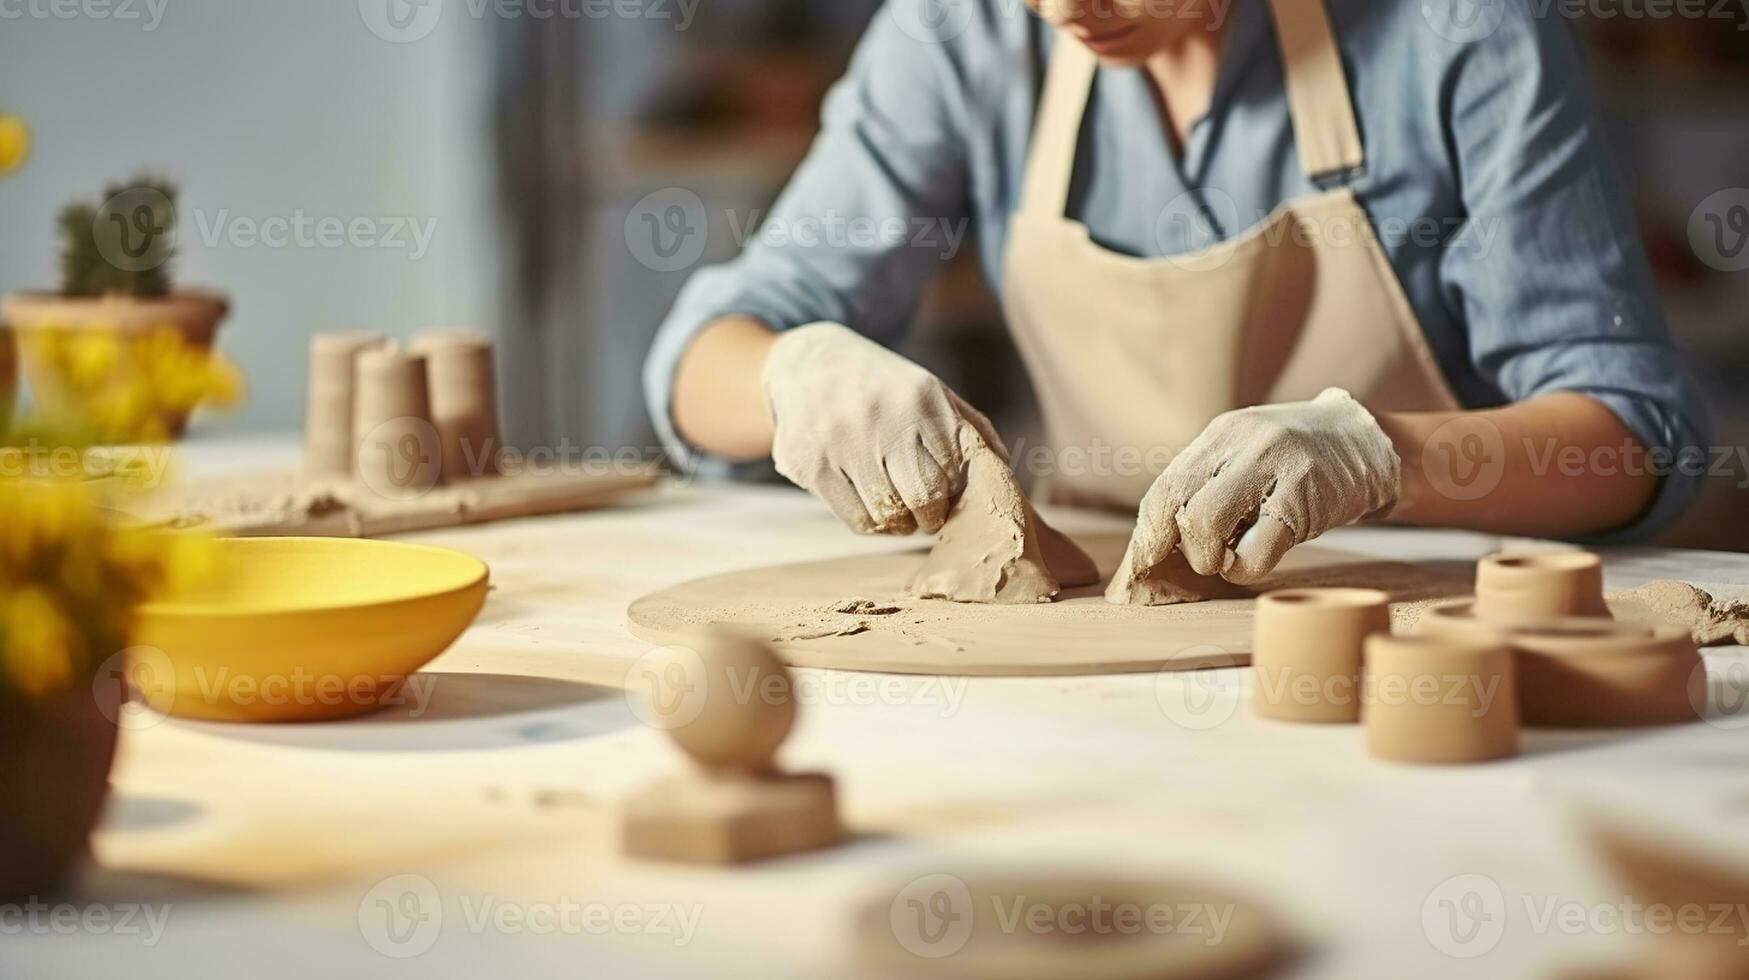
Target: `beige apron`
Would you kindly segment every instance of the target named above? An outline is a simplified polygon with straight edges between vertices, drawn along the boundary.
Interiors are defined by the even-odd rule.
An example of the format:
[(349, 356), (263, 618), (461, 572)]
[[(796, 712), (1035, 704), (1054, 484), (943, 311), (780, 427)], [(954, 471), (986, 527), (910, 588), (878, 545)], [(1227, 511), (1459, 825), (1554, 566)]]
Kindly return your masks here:
[[(1248, 405), (1309, 399), (1328, 386), (1341, 386), (1374, 411), (1455, 410), (1458, 406), (1362, 207), (1347, 186), (1286, 202), (1258, 226), (1201, 251), (1159, 259), (1137, 259), (1094, 244), (1085, 226), (1064, 216), (1083, 113), (1097, 65), (1094, 54), (1066, 34), (1054, 44), (1029, 154), (1019, 210), (1012, 216), (1004, 265), (1003, 300), (1011, 331), (1040, 400), (1051, 466), (1035, 473), (1056, 502), (1134, 509), (1172, 453), (1186, 445), (1219, 413)], [(1357, 174), (1364, 159), (1349, 94), (1322, 0), (1269, 0), (1282, 50), (1288, 101), (1300, 165), (1316, 187)]]

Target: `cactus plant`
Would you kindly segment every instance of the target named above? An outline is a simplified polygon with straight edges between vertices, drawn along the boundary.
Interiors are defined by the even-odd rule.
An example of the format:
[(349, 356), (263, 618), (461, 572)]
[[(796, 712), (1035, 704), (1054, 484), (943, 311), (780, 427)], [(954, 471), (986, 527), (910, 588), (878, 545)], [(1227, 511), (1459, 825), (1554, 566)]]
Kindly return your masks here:
[(176, 190), (170, 181), (143, 175), (125, 183), (109, 185), (99, 204), (78, 200), (66, 206), (57, 218), (62, 241), (62, 295), (70, 297), (98, 297), (117, 294), (139, 298), (157, 298), (170, 295), (170, 259), (173, 252)]

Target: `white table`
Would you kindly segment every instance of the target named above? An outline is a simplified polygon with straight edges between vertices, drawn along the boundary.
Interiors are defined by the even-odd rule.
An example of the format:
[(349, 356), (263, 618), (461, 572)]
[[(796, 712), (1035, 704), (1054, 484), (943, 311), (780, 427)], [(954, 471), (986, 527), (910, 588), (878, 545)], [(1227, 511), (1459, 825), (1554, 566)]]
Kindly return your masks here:
[[(163, 720), (127, 732), (113, 779), (116, 799), (95, 842), (97, 865), (63, 911), (0, 919), (0, 977), (564, 977), (670, 975), (828, 976), (852, 973), (853, 910), (918, 875), (1024, 862), (1210, 878), (1259, 894), (1291, 921), (1313, 949), (1291, 975), (1324, 978), (1534, 977), (1641, 941), (1619, 930), (1571, 935), (1538, 922), (1562, 902), (1612, 906), (1622, 900), (1571, 824), (1574, 800), (1634, 799), (1738, 858), (1749, 856), (1749, 715), (1651, 732), (1527, 733), (1525, 756), (1488, 767), (1425, 770), (1369, 760), (1356, 727), (1290, 726), (1256, 720), (1243, 700), (1244, 671), (1030, 679), (957, 679), (801, 672), (806, 707), (784, 759), (838, 776), (846, 819), (863, 837), (831, 851), (731, 871), (628, 863), (613, 851), (613, 800), (682, 763), (661, 734), (640, 724), (618, 688), (629, 664), (647, 649), (621, 627), (626, 603), (652, 588), (735, 567), (913, 546), (916, 542), (852, 537), (806, 497), (786, 489), (674, 485), (616, 510), (410, 535), (477, 554), (491, 563), (495, 588), (478, 623), (430, 668), (430, 701), (349, 722), (317, 726), (246, 727)], [(1446, 956), (1428, 938), (1422, 907), (1475, 886), (1498, 888), (1505, 933), (1477, 960)], [(1341, 548), (1397, 560), (1473, 560), (1500, 545), (1485, 534), (1349, 528), (1326, 539)], [(1668, 576), (1749, 584), (1749, 556), (1639, 549), (1607, 555), (1611, 588)], [(1712, 673), (1749, 679), (1745, 649), (1708, 650)], [(426, 915), (390, 936), (378, 900)], [(1059, 520), (1069, 530), (1121, 529), (1122, 521), (1074, 513)], [(190, 458), (237, 458), (229, 449), (196, 443)], [(112, 915), (112, 921), (69, 926), (68, 915)]]

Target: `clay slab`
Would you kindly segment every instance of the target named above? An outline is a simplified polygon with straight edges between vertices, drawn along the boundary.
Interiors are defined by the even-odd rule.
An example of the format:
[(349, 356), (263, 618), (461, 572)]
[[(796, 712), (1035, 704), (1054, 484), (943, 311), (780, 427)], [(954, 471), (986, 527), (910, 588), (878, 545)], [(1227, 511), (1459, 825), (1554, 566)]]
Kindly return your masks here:
[[(1276, 574), (1236, 598), (1166, 606), (1116, 605), (1104, 601), (1102, 584), (1065, 590), (1053, 602), (1004, 606), (958, 603), (909, 595), (906, 587), (926, 556), (921, 540), (918, 550), (741, 570), (686, 582), (637, 599), (627, 611), (628, 629), (641, 639), (660, 644), (683, 643), (700, 629), (721, 624), (767, 638), (791, 665), (898, 673), (1015, 676), (1115, 673), (1241, 665), (1249, 662), (1254, 596), (1270, 589), (1317, 586), (1379, 587), (1399, 603), (1467, 595), (1470, 583), (1453, 575), (1309, 545), (1292, 550)], [(1127, 534), (1077, 535), (1075, 540), (1098, 564), (1102, 579), (1111, 576), (1122, 556)]]

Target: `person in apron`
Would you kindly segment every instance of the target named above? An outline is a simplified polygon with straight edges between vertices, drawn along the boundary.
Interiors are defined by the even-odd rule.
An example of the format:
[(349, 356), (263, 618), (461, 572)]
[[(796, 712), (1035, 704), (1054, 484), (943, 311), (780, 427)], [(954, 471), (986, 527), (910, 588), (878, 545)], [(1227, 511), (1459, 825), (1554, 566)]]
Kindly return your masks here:
[[(1138, 523), (1109, 599), (1146, 602), (1145, 574), (1177, 550), (1197, 572), (1249, 584), (1267, 575), (1290, 547), (1342, 525), (1375, 518), (1551, 537), (1650, 532), (1678, 517), (1694, 489), (1670, 460), (1697, 443), (1692, 402), (1665, 335), (1644, 262), (1595, 136), (1566, 30), (1507, 0), (1503, 22), (1470, 39), (1408, 0), (1344, 7), (1368, 47), (1344, 51), (1325, 0), (1238, 0), (1232, 24), (1186, 16), (1187, 5), (1096, 0), (1031, 0), (1049, 47), (1015, 182), (996, 159), (1015, 142), (993, 90), (1026, 86), (1025, 54), (999, 0), (941, 8), (974, 14), (961, 25), (923, 0), (894, 0), (826, 107), (827, 129), (767, 223), (798, 223), (834, 207), (868, 218), (870, 188), (893, 190), (908, 235), (919, 216), (968, 213), (979, 222), (1008, 324), (1039, 400), (1047, 446), (1018, 460), (1054, 502), (1136, 510)], [(936, 531), (962, 485), (961, 429), (1001, 449), (1001, 440), (979, 412), (889, 346), (930, 268), (897, 236), (791, 249), (760, 239), (736, 262), (695, 276), (657, 339), (646, 374), (655, 420), (681, 458), (771, 459), (780, 473), (819, 496), (858, 533)], [(1156, 101), (1116, 127), (1160, 125), (1180, 171), (1216, 137), (1280, 156), (1279, 199), (1248, 228), (1220, 211), (1227, 194), (1193, 181), (1161, 218), (1224, 227), (1187, 244), (1162, 233), (1154, 257), (1114, 249), (1070, 213), (1078, 169), (1123, 134), (1086, 146), (1089, 94), (1108, 84), (1114, 101), (1139, 77)], [(1431, 247), (1387, 246), (1361, 187), (1378, 187), (1377, 205), (1443, 223)], [(1274, 99), (1221, 92), (1243, 60), (1279, 63)], [(1453, 255), (1459, 233), (1491, 222), (1502, 255)], [(1350, 75), (1362, 77), (1371, 102), (1398, 110), (1358, 119)], [(1443, 105), (1446, 91), (1474, 95), (1487, 110)], [(1405, 167), (1396, 158), (1417, 150), (1441, 166)], [(1423, 63), (1384, 53), (1413, 45), (1431, 53)], [(910, 72), (902, 83), (873, 81), (882, 68)], [(1240, 45), (1243, 24), (1275, 43)], [(1122, 196), (1108, 224), (1124, 225)]]

